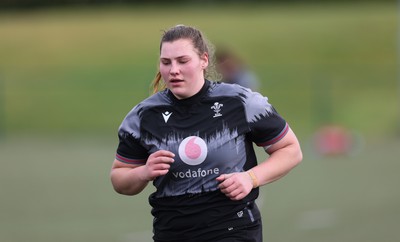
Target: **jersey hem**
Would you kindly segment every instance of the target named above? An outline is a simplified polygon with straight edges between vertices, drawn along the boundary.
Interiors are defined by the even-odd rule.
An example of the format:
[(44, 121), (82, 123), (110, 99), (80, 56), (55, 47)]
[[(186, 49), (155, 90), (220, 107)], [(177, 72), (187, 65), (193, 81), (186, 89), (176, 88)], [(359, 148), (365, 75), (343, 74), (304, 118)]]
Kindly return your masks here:
[(115, 158), (119, 161), (123, 162), (124, 163), (135, 165), (143, 165), (147, 162), (145, 160), (139, 159), (132, 159), (124, 157), (118, 154), (116, 154)]
[(262, 147), (270, 146), (271, 145), (276, 143), (282, 139), (288, 132), (289, 130), (289, 126), (287, 122), (285, 125), (285, 126), (281, 132), (274, 138), (266, 142), (261, 143), (257, 143), (257, 146)]

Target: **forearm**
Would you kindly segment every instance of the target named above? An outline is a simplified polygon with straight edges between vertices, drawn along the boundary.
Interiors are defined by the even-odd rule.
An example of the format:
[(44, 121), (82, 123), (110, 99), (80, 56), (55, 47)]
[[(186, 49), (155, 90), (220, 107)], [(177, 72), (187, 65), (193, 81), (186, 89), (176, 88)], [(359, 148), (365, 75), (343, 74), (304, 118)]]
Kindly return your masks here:
[(135, 168), (127, 168), (125, 167), (113, 169), (111, 172), (111, 180), (115, 191), (121, 194), (128, 195), (135, 195), (141, 192), (147, 185), (148, 181), (143, 178), (143, 172), (144, 166), (140, 166)]
[(293, 144), (278, 150), (272, 153), (266, 160), (255, 167), (251, 168), (256, 178), (259, 186), (261, 186), (270, 183), (279, 179), (284, 176), (288, 173), (296, 166), (301, 162), (302, 158), (302, 154), (300, 148), (296, 145)]

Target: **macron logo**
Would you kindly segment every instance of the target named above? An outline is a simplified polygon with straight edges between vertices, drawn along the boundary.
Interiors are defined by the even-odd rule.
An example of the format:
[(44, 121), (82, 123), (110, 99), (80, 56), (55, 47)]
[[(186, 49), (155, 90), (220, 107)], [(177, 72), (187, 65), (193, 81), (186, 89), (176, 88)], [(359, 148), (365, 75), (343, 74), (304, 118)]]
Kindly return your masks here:
[(166, 112), (162, 113), (162, 115), (164, 119), (165, 123), (167, 123), (169, 118), (170, 118), (170, 117), (172, 113), (173, 112), (165, 111)]

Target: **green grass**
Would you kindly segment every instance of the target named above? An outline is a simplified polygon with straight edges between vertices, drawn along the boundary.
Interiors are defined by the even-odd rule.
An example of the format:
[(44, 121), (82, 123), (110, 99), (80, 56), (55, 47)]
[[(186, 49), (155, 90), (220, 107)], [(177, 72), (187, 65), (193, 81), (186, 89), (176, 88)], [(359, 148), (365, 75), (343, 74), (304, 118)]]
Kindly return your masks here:
[[(107, 133), (111, 135), (129, 109), (149, 94), (148, 88), (156, 70), (161, 30), (182, 23), (199, 27), (214, 44), (227, 44), (237, 49), (261, 79), (263, 92), (301, 135), (309, 135), (322, 120), (343, 124), (347, 127), (371, 135), (386, 136), (398, 127), (398, 90), (396, 62), (396, 49), (397, 13), (395, 3), (371, 4), (342, 4), (320, 5), (246, 5), (190, 7), (142, 7), (78, 9), (52, 9), (18, 13), (3, 13), (0, 17), (0, 79), (4, 84), (5, 108), (5, 123), (7, 132), (16, 133)], [(312, 98), (325, 98), (327, 90), (320, 90), (317, 83), (331, 83), (331, 98), (326, 101)], [(329, 109), (328, 117), (323, 116), (316, 105), (320, 102), (327, 102), (321, 109)]]
[[(1, 193), (0, 208), (0, 240), (11, 242), (34, 241), (42, 242), (53, 241), (108, 241), (128, 241), (143, 242), (150, 241), (152, 222), (147, 196), (153, 189), (151, 185), (142, 193), (133, 197), (122, 196), (114, 192), (109, 181), (109, 173), (117, 140), (93, 138), (83, 139), (40, 138), (29, 136), (19, 136), (0, 143), (0, 160), (4, 163), (0, 173), (0, 189)], [(262, 187), (259, 202), (263, 216), (265, 241), (332, 242), (342, 241), (361, 242), (373, 242), (380, 241), (397, 242), (400, 238), (398, 231), (400, 194), (397, 190), (400, 152), (398, 148), (400, 144), (399, 140), (369, 141), (360, 152), (347, 157), (318, 157), (310, 150), (308, 142), (302, 141), (305, 158), (303, 163), (281, 181)], [(260, 150), (259, 157), (264, 156)]]

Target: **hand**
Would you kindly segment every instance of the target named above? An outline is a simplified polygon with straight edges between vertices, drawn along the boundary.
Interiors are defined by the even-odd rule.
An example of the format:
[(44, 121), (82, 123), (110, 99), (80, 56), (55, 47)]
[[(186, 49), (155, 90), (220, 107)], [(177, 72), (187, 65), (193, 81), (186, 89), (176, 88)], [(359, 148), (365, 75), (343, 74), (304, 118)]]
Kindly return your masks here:
[(239, 173), (223, 174), (216, 178), (220, 183), (218, 187), (224, 194), (232, 200), (240, 200), (247, 196), (251, 191), (253, 187), (253, 185), (250, 175), (245, 172), (237, 172)]
[(148, 181), (151, 181), (155, 179), (160, 176), (162, 176), (168, 173), (170, 166), (174, 161), (173, 156), (174, 158), (175, 154), (169, 151), (165, 150), (160, 150), (151, 154), (148, 158), (145, 166), (144, 179)]

